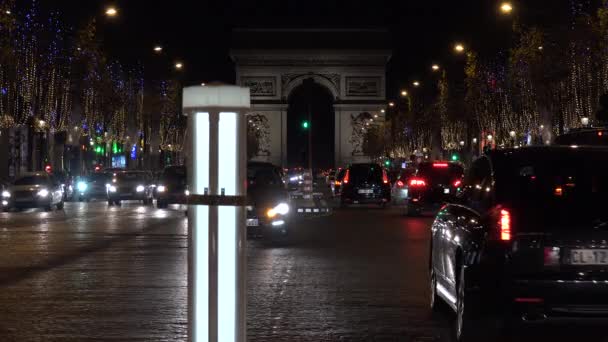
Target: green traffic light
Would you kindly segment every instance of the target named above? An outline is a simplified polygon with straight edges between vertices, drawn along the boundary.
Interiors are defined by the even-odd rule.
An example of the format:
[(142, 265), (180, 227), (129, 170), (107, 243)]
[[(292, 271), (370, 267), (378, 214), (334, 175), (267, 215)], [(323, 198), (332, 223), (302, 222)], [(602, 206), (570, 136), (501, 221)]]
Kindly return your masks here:
[(390, 166), (390, 161), (388, 160), (386, 160), (385, 163), (386, 166)]
[(453, 154), (451, 158), (453, 162), (454, 161), (458, 161), (459, 159), (458, 155), (457, 154)]
[(307, 129), (308, 129), (310, 125), (308, 121), (303, 121), (302, 124), (302, 128)]

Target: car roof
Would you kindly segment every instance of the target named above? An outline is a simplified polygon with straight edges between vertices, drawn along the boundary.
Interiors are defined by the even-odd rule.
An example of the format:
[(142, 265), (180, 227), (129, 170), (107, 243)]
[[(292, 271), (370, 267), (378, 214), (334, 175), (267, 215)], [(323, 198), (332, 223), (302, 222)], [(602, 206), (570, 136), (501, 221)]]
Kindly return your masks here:
[(491, 151), (488, 156), (489, 156), (491, 160), (502, 159), (504, 160), (511, 157), (519, 159), (534, 158), (555, 158), (560, 159), (560, 157), (569, 156), (574, 156), (583, 154), (596, 155), (604, 155), (608, 156), (608, 147), (604, 146), (579, 146), (575, 145), (569, 146), (552, 145), (548, 146), (536, 146), (524, 147), (517, 149), (513, 148)]

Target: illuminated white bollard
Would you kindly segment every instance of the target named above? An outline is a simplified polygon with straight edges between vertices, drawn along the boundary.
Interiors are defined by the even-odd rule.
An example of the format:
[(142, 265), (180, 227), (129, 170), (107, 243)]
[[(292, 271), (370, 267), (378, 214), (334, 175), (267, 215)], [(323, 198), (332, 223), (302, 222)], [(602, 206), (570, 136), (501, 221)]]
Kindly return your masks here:
[(189, 229), (188, 279), (189, 291), (189, 340), (195, 342), (245, 342), (245, 245), (246, 163), (246, 128), (244, 111), (250, 107), (249, 89), (236, 86), (220, 85), (209, 85), (183, 88), (183, 109), (188, 118), (188, 133), (192, 154), (187, 156), (190, 195), (188, 199)]

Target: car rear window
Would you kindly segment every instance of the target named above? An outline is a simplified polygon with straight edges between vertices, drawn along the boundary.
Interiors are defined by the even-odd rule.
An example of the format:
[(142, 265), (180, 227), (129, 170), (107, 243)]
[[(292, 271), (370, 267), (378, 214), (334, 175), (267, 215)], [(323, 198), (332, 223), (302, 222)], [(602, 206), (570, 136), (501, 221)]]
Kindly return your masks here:
[(608, 158), (606, 154), (567, 153), (563, 155), (552, 154), (550, 158), (540, 156), (517, 161), (506, 167), (501, 167), (497, 177), (499, 187), (497, 191), (498, 200), (506, 203), (517, 211), (519, 220), (530, 223), (530, 228), (537, 229), (542, 226), (546, 228), (568, 226), (590, 227), (591, 224), (608, 219), (608, 211), (605, 204), (608, 197)]
[(354, 164), (349, 169), (349, 174), (350, 182), (354, 184), (369, 183), (375, 182), (376, 183), (381, 183), (383, 174), (382, 169), (379, 165), (373, 164)]
[(277, 185), (282, 183), (281, 177), (277, 173), (274, 168), (249, 168), (247, 171), (247, 176), (249, 184), (254, 184), (259, 186), (262, 185)]
[(463, 167), (457, 164), (449, 163), (439, 163), (423, 163), (418, 166), (417, 176), (424, 178), (427, 181), (434, 184), (450, 184), (459, 179), (462, 178), (464, 171)]

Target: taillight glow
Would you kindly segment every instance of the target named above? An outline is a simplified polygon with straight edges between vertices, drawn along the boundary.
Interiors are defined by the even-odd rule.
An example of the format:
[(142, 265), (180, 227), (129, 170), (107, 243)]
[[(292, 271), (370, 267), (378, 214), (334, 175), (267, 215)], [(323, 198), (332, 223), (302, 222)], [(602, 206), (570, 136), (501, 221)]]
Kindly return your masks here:
[(544, 250), (544, 265), (547, 266), (559, 266), (560, 262), (560, 248), (558, 247), (545, 247)]
[(542, 303), (545, 301), (541, 298), (531, 297), (518, 297), (514, 299), (515, 302), (520, 303)]
[(342, 182), (345, 184), (348, 184), (349, 182), (350, 174), (350, 170), (347, 170), (344, 177)]
[(503, 241), (510, 241), (511, 239), (511, 216), (509, 211), (502, 209), (500, 212), (500, 218), (499, 222), (500, 232), (500, 239)]
[(461, 180), (456, 180), (453, 184), (453, 186), (457, 188), (461, 186), (462, 182)]
[(341, 185), (341, 182), (339, 181), (335, 181), (334, 185), (335, 184), (337, 186)]
[(448, 163), (433, 163), (433, 167), (440, 168), (446, 168), (448, 167)]
[(426, 186), (426, 184), (425, 180), (418, 178), (412, 178), (409, 183), (410, 186), (415, 187), (421, 187)]
[(388, 176), (386, 170), (383, 170), (383, 182), (384, 184), (388, 184), (389, 182)]
[(405, 185), (403, 181), (399, 180), (397, 182), (397, 187), (401, 187), (400, 188), (404, 187), (404, 185)]
[(603, 132), (602, 131), (598, 131), (597, 134), (600, 138), (601, 137), (603, 136)]

